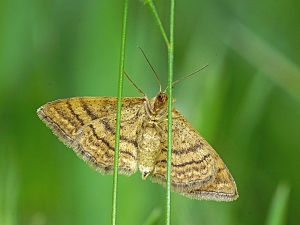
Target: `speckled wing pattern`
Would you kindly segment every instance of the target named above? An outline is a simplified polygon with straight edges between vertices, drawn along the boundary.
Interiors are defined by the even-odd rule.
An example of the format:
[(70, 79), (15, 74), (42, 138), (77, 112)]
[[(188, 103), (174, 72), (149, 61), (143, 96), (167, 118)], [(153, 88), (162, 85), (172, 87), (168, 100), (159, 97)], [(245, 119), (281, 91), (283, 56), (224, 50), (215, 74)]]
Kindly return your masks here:
[[(116, 110), (117, 98), (107, 97), (77, 97), (73, 98), (58, 100), (48, 103), (38, 109), (38, 115), (43, 122), (58, 136), (61, 141), (69, 147), (73, 148), (77, 155), (89, 164), (93, 168), (103, 174), (111, 174), (113, 171), (115, 142)], [(121, 124), (120, 148), (119, 157), (119, 173), (126, 175), (130, 175), (136, 172), (137, 168), (137, 150), (136, 133), (140, 126), (141, 121), (136, 118), (138, 112), (143, 105), (144, 98), (123, 98), (122, 105), (122, 118), (126, 118)]]
[[(228, 201), (235, 200), (238, 196), (235, 182), (228, 169), (214, 149), (207, 142), (193, 127), (177, 109), (173, 108), (172, 141), (172, 155), (171, 186), (172, 190), (190, 198), (221, 201)], [(160, 155), (157, 157), (156, 166), (151, 178), (155, 182), (157, 182), (165, 186), (166, 180), (167, 136), (165, 136), (163, 147)], [(167, 122), (159, 124), (167, 133)]]
[[(172, 159), (171, 182), (171, 186), (172, 190), (190, 198), (220, 201), (230, 201), (236, 199), (238, 196), (235, 182), (226, 166), (216, 152), (208, 143), (183, 116), (177, 109), (173, 108), (172, 143)], [(155, 169), (151, 177), (152, 181), (160, 183), (164, 186), (166, 185), (167, 160), (167, 136), (165, 135), (163, 147), (161, 153), (157, 158)], [(159, 124), (167, 132), (167, 122)]]

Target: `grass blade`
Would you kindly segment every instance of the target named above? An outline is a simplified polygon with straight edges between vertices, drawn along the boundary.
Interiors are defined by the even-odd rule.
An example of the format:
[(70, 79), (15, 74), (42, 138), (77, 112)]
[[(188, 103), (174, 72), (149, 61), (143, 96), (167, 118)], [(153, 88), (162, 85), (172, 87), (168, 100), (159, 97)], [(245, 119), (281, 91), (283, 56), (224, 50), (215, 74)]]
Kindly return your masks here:
[(127, 22), (128, 6), (128, 0), (124, 0), (123, 24), (122, 27), (121, 47), (120, 56), (119, 81), (118, 84), (118, 101), (117, 106), (116, 127), (115, 152), (114, 159), (113, 185), (113, 193), (112, 214), (112, 225), (116, 225), (117, 207), (117, 197), (118, 175), (118, 169), (119, 151), (120, 131), (121, 113), (122, 99), (123, 79), (125, 56), (126, 33)]

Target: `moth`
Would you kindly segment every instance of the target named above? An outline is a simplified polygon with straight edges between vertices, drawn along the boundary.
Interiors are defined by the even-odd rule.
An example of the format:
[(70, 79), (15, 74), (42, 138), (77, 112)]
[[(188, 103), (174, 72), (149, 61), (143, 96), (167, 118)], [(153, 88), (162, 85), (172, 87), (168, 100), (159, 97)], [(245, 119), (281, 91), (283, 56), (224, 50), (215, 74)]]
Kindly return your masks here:
[[(112, 174), (114, 162), (115, 141), (117, 97), (73, 97), (49, 102), (38, 109), (37, 113), (39, 117), (63, 143), (74, 150), (77, 155), (85, 161), (94, 169), (103, 174)], [(122, 98), (119, 162), (118, 173), (129, 176), (140, 170), (143, 179), (149, 178), (153, 181), (165, 186), (166, 182), (167, 163), (168, 101), (166, 91), (160, 91), (154, 98), (149, 98), (128, 78), (144, 97), (128, 97)], [(187, 197), (200, 200), (231, 201), (239, 197), (234, 179), (218, 154), (174, 106), (172, 112), (172, 137), (171, 190)]]

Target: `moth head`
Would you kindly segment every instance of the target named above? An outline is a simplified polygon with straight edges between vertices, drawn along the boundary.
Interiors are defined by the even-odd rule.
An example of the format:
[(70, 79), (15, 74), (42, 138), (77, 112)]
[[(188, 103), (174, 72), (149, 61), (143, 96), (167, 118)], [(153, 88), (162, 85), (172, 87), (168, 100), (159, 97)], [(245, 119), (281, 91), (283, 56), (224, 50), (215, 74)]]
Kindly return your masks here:
[(154, 103), (154, 110), (152, 110), (156, 113), (160, 113), (158, 112), (163, 111), (167, 108), (168, 102), (168, 97), (165, 93), (161, 92), (160, 92), (156, 95)]

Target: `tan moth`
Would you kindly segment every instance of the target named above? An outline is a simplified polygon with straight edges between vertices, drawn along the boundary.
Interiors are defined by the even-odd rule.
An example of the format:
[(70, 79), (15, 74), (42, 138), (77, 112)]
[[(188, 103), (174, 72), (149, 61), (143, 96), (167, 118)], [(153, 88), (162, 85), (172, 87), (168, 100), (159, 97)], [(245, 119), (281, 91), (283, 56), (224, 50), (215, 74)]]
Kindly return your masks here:
[[(117, 97), (75, 97), (50, 102), (36, 110), (39, 117), (59, 138), (65, 144), (76, 152), (78, 156), (88, 163), (91, 167), (103, 174), (112, 174), (113, 170), (116, 121)], [(167, 129), (168, 107), (166, 91), (160, 91), (155, 97), (150, 99), (128, 78), (144, 97), (122, 97), (121, 127), (119, 161), (119, 173), (129, 176), (140, 170), (143, 179), (149, 178), (153, 181), (165, 186), (167, 165)], [(217, 153), (176, 108), (172, 109), (172, 155), (171, 186), (172, 190), (190, 198), (220, 201), (231, 201), (238, 198), (238, 194), (235, 181), (224, 163)]]

